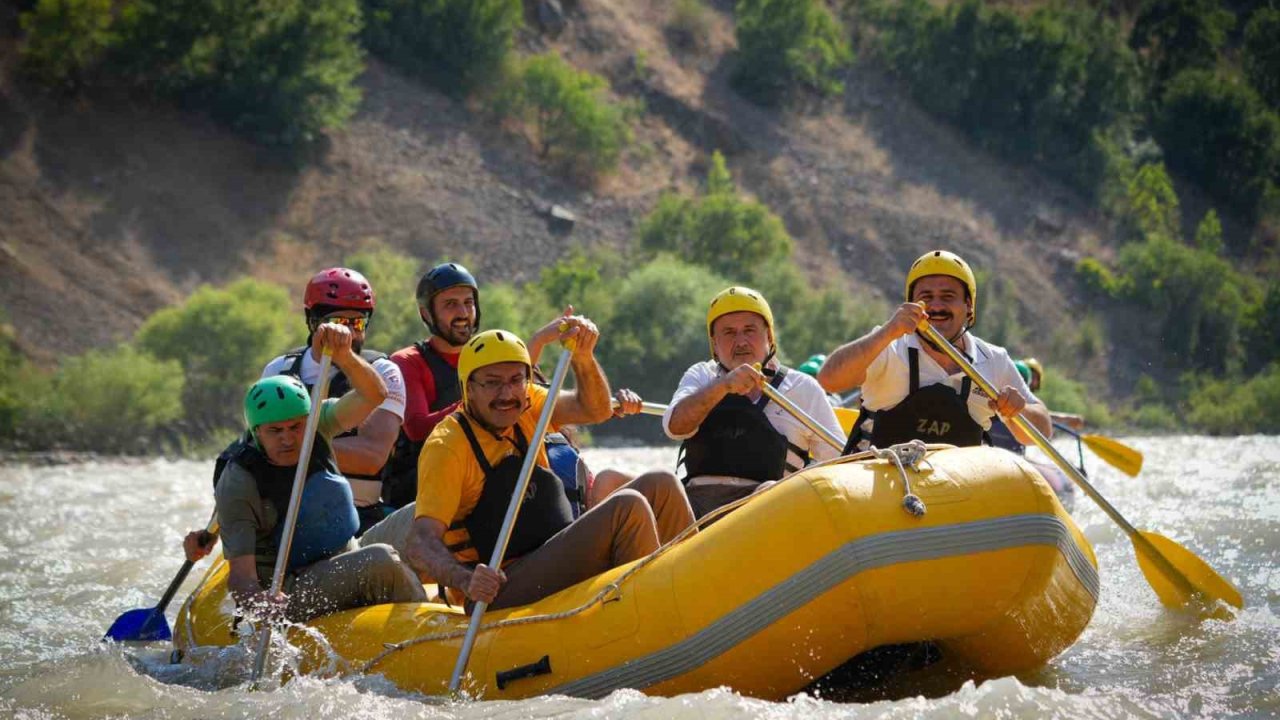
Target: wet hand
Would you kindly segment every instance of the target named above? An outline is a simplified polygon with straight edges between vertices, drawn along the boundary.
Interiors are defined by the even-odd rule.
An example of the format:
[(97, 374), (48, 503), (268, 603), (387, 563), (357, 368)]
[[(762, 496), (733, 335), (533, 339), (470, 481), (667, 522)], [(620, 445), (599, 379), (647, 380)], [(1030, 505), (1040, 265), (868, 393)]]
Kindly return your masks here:
[(915, 332), (922, 322), (927, 321), (927, 313), (922, 303), (908, 302), (901, 305), (897, 308), (885, 326), (893, 338), (904, 336)]
[(613, 417), (619, 418), (639, 413), (642, 409), (642, 401), (641, 397), (631, 390), (623, 388), (618, 390), (614, 396), (615, 402), (615, 406), (613, 410)]
[(218, 537), (202, 529), (189, 532), (184, 538), (183, 543), (184, 553), (187, 561), (195, 562), (209, 555), (217, 538)]
[(261, 622), (263, 621), (275, 624), (283, 623), (287, 620), (285, 611), (288, 603), (288, 596), (281, 592), (272, 594), (267, 591), (262, 591), (255, 594), (243, 607), (246, 614), (253, 620)]
[(500, 569), (496, 570), (484, 564), (479, 564), (472, 571), (464, 592), (471, 600), (479, 602), (492, 603), (496, 597), (502, 585), (506, 580), (506, 576)]
[(751, 365), (744, 364), (736, 368), (724, 376), (719, 380), (727, 393), (747, 395), (761, 388), (766, 381), (764, 376), (758, 369)]
[(1006, 386), (995, 399), (988, 400), (990, 407), (998, 413), (1001, 417), (1008, 418), (1015, 416), (1023, 410), (1027, 404), (1026, 400), (1017, 389), (1011, 386)]

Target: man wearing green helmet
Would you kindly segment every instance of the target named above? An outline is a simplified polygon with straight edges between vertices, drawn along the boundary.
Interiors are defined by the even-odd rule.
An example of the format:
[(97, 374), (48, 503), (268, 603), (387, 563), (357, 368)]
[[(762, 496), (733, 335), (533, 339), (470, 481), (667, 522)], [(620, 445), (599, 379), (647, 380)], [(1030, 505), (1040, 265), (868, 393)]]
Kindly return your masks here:
[[(981, 445), (995, 415), (1006, 418), (1020, 413), (1048, 438), (1053, 432), (1047, 411), (1020, 377), (1006, 350), (977, 338), (970, 331), (976, 322), (977, 281), (968, 264), (952, 252), (937, 250), (919, 257), (907, 274), (905, 300), (889, 320), (866, 335), (833, 351), (817, 377), (828, 392), (845, 392), (861, 386), (863, 412), (845, 448), (847, 453), (871, 446), (882, 448), (912, 440), (967, 446)], [(971, 360), (976, 369), (1000, 391), (997, 398), (986, 398), (947, 355), (916, 334), (917, 327), (925, 320)], [(1015, 428), (1016, 441), (1029, 445), (1033, 440)]]
[[(249, 388), (244, 401), (247, 432), (228, 457), (215, 486), (216, 512), (220, 523), (223, 552), (229, 564), (228, 587), (239, 608), (250, 614), (298, 621), (372, 603), (422, 601), (426, 594), (415, 576), (388, 545), (371, 545), (346, 553), (359, 524), (349, 484), (337, 470), (330, 442), (334, 437), (360, 424), (388, 395), (381, 376), (352, 347), (352, 332), (342, 324), (324, 323), (315, 328), (317, 345), (330, 353), (352, 389), (340, 398), (325, 400), (320, 408), (316, 438), (310, 459), (300, 457), (312, 401), (303, 383), (293, 376), (279, 375), (260, 379)], [(267, 593), (281, 543), (281, 534), (297, 468), (304, 461), (308, 470), (291, 551), (284, 593), (272, 598)]]

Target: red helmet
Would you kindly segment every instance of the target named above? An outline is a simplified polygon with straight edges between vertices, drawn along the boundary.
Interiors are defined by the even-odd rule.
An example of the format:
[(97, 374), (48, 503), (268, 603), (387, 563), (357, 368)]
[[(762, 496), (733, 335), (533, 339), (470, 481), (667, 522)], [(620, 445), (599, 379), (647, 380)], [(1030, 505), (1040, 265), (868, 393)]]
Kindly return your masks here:
[(306, 287), (304, 295), (304, 307), (309, 314), (314, 310), (321, 308), (328, 312), (338, 309), (358, 310), (372, 313), (375, 307), (375, 298), (372, 286), (364, 276), (358, 272), (347, 268), (335, 267), (321, 271), (311, 278)]

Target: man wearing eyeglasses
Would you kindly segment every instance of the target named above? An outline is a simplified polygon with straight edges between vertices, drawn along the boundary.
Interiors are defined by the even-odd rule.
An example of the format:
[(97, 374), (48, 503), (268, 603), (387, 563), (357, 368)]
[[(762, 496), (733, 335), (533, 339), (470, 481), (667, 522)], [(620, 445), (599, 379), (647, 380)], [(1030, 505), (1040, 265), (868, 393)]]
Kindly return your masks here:
[[(395, 443), (404, 414), (405, 394), (402, 372), (384, 353), (363, 349), (365, 334), (376, 304), (373, 287), (361, 273), (347, 268), (336, 267), (322, 270), (311, 278), (304, 291), (304, 308), (308, 331), (307, 344), (275, 358), (264, 367), (261, 378), (283, 375), (295, 376), (309, 389), (318, 381), (321, 353), (319, 327), (326, 322), (345, 326), (352, 335), (351, 347), (381, 376), (388, 391), (384, 400), (355, 428), (333, 439), (331, 445), (338, 466), (350, 484), (359, 520), (358, 536), (388, 515), (382, 500), (381, 471)], [(199, 560), (212, 549), (212, 539), (201, 531), (191, 531), (183, 542), (188, 560)], [(351, 387), (348, 379), (335, 364), (330, 370), (329, 398), (342, 397)]]
[[(599, 334), (593, 322), (579, 316), (563, 317), (563, 337), (576, 340), (571, 359), (576, 388), (551, 399), (546, 389), (531, 382), (532, 369), (527, 346), (511, 332), (495, 329), (478, 334), (464, 346), (457, 365), (462, 389), (461, 408), (440, 422), (427, 439), (419, 459), (417, 500), (397, 513), (415, 514), (403, 556), (422, 578), (437, 581), (471, 602), (484, 601), (497, 608), (528, 604), (616, 566), (644, 557), (682, 532), (694, 519), (681, 485), (670, 475), (638, 479), (574, 520), (562, 482), (550, 471), (544, 446), (530, 447), (529, 441), (546, 402), (554, 402), (550, 426), (600, 423), (613, 415), (608, 382), (593, 353)], [(487, 567), (527, 452), (535, 452), (536, 464), (507, 548), (507, 560), (501, 569)]]

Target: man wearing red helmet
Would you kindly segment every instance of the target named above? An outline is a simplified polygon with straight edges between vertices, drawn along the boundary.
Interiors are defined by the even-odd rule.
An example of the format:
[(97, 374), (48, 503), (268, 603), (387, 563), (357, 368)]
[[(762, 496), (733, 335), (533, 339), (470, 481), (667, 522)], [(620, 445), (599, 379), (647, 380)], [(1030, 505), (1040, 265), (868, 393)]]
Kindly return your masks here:
[[(1048, 412), (1023, 381), (1005, 349), (983, 341), (969, 332), (976, 321), (977, 281), (968, 264), (954, 253), (940, 250), (924, 254), (913, 263), (907, 275), (905, 301), (885, 324), (834, 351), (818, 373), (818, 380), (828, 392), (842, 393), (861, 386), (863, 410), (844, 451), (860, 451), (871, 445), (880, 448), (917, 439), (927, 442), (967, 446), (982, 445), (995, 415), (1006, 419), (1020, 413), (1047, 437), (1053, 434)], [(919, 323), (925, 320), (970, 360), (976, 369), (1000, 391), (996, 398), (987, 398), (948, 356), (915, 333)], [(1025, 446), (1033, 441), (1013, 426), (1015, 438)]]
[[(386, 515), (382, 500), (381, 471), (394, 445), (405, 411), (405, 387), (401, 371), (384, 353), (362, 349), (366, 330), (376, 305), (374, 290), (362, 273), (346, 268), (335, 267), (323, 270), (310, 279), (304, 292), (304, 308), (308, 329), (307, 345), (275, 358), (264, 367), (262, 377), (285, 374), (297, 377), (309, 388), (318, 380), (320, 352), (315, 335), (316, 327), (326, 322), (344, 325), (353, 333), (352, 347), (381, 375), (388, 389), (387, 398), (355, 429), (334, 439), (333, 448), (339, 466), (351, 484), (362, 533)], [(341, 371), (333, 367), (328, 391), (331, 397), (341, 397), (350, 386)]]

